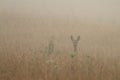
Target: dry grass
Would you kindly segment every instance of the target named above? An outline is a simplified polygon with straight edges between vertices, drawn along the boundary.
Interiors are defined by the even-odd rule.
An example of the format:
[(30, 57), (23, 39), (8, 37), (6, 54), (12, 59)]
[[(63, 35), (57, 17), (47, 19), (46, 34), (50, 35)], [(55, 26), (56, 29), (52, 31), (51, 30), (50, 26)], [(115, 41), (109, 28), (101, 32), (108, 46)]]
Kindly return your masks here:
[[(69, 20), (58, 19), (48, 18), (42, 17), (39, 19), (9, 16), (7, 15), (1, 15), (0, 24), (0, 80), (120, 80), (120, 61), (119, 56), (120, 50), (119, 48), (120, 44), (118, 44), (120, 41), (119, 31), (119, 27), (115, 26), (114, 29), (112, 26), (99, 28), (101, 27), (97, 24), (96, 26), (92, 24), (80, 23), (79, 25), (79, 21)], [(70, 39), (70, 34), (81, 34), (81, 40), (79, 45), (80, 51), (79, 49), (78, 54), (73, 57), (74, 53), (72, 49), (72, 43)], [(54, 44), (49, 44), (51, 35), (55, 36)], [(76, 28), (71, 27), (76, 25)], [(90, 26), (92, 25), (96, 27), (94, 27)], [(63, 26), (62, 28), (59, 26)], [(52, 49), (52, 51), (49, 50)], [(79, 26), (82, 25), (81, 27)]]

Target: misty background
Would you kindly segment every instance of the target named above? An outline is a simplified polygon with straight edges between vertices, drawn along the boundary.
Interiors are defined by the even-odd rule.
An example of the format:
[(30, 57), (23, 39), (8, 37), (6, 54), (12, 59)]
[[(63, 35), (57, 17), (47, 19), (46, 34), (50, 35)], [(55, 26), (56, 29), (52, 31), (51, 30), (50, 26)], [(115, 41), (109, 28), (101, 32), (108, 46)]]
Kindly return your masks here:
[(72, 43), (71, 45), (70, 35), (74, 35), (76, 38), (79, 34), (81, 37), (81, 39), (79, 47), (82, 52), (94, 52), (94, 50), (98, 53), (106, 53), (110, 54), (114, 53), (118, 54), (120, 51), (119, 47), (120, 39), (120, 1), (118, 0), (0, 0), (0, 44), (3, 45), (8, 45), (8, 50), (11, 45), (16, 46), (26, 46), (39, 48), (41, 46), (46, 45), (43, 47), (46, 47), (49, 42), (50, 36), (54, 36), (56, 43), (58, 49), (62, 49), (58, 51), (63, 51), (63, 49), (67, 52), (72, 49)]
[(29, 14), (37, 15), (52, 16), (58, 16), (62, 17), (64, 16), (77, 18), (96, 21), (101, 22), (106, 22), (112, 24), (119, 24), (120, 22), (120, 1), (118, 0), (0, 0), (0, 12), (14, 13)]

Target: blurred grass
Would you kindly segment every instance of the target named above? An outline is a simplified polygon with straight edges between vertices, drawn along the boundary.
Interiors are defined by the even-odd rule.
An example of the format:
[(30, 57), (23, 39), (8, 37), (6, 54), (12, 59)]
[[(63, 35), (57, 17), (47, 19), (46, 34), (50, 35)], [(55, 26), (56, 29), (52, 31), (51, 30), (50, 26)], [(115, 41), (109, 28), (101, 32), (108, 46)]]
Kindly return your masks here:
[[(0, 80), (120, 80), (120, 54), (119, 56), (120, 51), (119, 46), (120, 46), (119, 41), (120, 41), (119, 32), (119, 28), (114, 26), (109, 26), (108, 25), (109, 29), (102, 24), (102, 27), (100, 27), (100, 24), (96, 23), (95, 25), (91, 24), (87, 24), (87, 22), (79, 23), (82, 20), (73, 20), (57, 18), (52, 18), (40, 17), (40, 19), (36, 18), (30, 18), (19, 16), (15, 17), (13, 14), (12, 18), (10, 15), (3, 15), (3, 13), (0, 17), (1, 17), (0, 22)], [(79, 46), (78, 54), (73, 53), (72, 45), (71, 43), (71, 39), (70, 41), (68, 36), (72, 34), (80, 34), (81, 36), (81, 40)], [(49, 41), (49, 36), (51, 36), (52, 35), (56, 36), (55, 37), (54, 43)], [(77, 26), (74, 29), (73, 26)]]

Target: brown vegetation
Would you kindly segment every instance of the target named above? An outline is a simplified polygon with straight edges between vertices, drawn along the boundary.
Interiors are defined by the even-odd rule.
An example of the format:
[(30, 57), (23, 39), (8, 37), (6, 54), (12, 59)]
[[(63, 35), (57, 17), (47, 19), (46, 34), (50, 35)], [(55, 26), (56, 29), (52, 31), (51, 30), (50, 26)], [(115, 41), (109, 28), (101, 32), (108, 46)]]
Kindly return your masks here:
[[(0, 80), (120, 80), (120, 53), (120, 46), (120, 35), (119, 28), (120, 27), (111, 25), (103, 24), (99, 24), (99, 22), (94, 24), (84, 20), (82, 21), (78, 19), (59, 18), (51, 17), (42, 17), (36, 18), (38, 17), (18, 16), (13, 16), (6, 14), (1, 14), (0, 17), (0, 71)], [(78, 35), (82, 36), (78, 45), (78, 54), (73, 57), (74, 53), (73, 49), (73, 45), (70, 39), (70, 34)], [(50, 37), (54, 36), (54, 38), (52, 37), (52, 43)]]

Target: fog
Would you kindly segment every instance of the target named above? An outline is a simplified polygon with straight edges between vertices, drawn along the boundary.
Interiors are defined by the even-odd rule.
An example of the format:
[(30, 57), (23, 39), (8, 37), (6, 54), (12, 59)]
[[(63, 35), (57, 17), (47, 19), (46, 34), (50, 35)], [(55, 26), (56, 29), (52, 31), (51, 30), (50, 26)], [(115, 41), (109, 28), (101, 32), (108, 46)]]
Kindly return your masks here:
[(120, 75), (119, 77), (120, 71), (120, 0), (0, 0), (0, 80), (58, 80), (120, 80)]
[(0, 12), (15, 13), (30, 14), (37, 15), (54, 16), (64, 16), (78, 18), (82, 18), (83, 20), (83, 18), (88, 20), (99, 21), (112, 23), (119, 24), (120, 20), (120, 1), (118, 0), (0, 0)]

